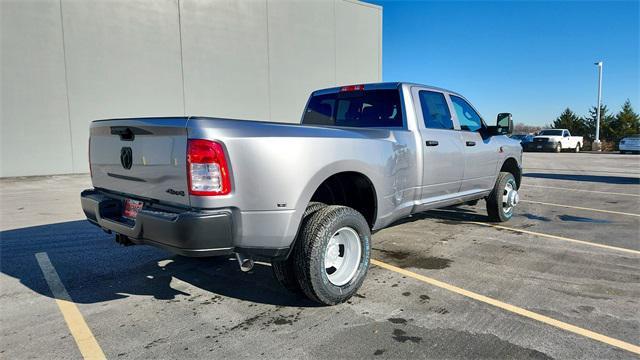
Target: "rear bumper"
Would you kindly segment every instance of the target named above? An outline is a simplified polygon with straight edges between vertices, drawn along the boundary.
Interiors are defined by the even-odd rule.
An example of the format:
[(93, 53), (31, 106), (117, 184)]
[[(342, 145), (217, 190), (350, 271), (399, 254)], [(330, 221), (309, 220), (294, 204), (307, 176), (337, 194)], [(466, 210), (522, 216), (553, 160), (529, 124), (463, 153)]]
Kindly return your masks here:
[(211, 211), (194, 211), (175, 209), (142, 208), (134, 221), (122, 217), (123, 198), (112, 194), (108, 194), (95, 190), (86, 190), (81, 193), (81, 202), (84, 213), (90, 222), (106, 230), (127, 236), (132, 243), (153, 245), (181, 255), (196, 257), (223, 255), (234, 253), (233, 236), (233, 214), (231, 209), (219, 209)]

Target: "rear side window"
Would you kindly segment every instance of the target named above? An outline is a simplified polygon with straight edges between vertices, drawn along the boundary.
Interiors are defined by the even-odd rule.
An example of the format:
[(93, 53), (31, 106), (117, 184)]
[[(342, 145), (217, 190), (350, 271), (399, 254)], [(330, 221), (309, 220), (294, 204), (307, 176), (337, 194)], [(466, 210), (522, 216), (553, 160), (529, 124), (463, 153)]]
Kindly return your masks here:
[(387, 90), (349, 91), (313, 96), (310, 100), (302, 120), (302, 124), (313, 125), (323, 125), (353, 127), (403, 127), (403, 118), (399, 90), (395, 89)]
[(425, 126), (432, 129), (453, 129), (453, 124), (448, 106), (445, 99), (444, 94), (436, 92), (428, 91), (423, 90), (419, 92), (420, 103), (422, 110)]

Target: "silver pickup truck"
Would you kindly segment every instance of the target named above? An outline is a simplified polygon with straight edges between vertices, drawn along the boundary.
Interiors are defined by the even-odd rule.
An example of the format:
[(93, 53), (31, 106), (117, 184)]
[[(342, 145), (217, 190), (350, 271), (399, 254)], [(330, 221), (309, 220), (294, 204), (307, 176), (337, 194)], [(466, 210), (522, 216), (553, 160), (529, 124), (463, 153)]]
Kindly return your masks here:
[(499, 114), (495, 126), (488, 126), (465, 98), (452, 91), (410, 83), (376, 83), (319, 90), (312, 93), (303, 114), (301, 124), (292, 124), (197, 117), (145, 118), (98, 120), (91, 123), (89, 150), (91, 177), (94, 188), (81, 192), (82, 207), (89, 221), (116, 236), (116, 241), (124, 245), (139, 244), (154, 245), (185, 256), (210, 256), (235, 254), (242, 270), (249, 271), (255, 258), (270, 261), (276, 278), (289, 290), (301, 292), (313, 300), (330, 305), (345, 301), (358, 290), (368, 270), (371, 245), (371, 233), (413, 213), (485, 199), (489, 216), (494, 221), (508, 221), (519, 199), (517, 190), (521, 180), (521, 145), (505, 136), (512, 131), (511, 113)]

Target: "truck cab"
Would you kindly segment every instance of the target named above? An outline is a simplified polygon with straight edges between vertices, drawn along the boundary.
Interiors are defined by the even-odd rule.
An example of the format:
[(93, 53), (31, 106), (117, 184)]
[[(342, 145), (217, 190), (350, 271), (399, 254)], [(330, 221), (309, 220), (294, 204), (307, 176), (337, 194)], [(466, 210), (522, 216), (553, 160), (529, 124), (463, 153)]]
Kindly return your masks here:
[[(510, 132), (510, 114), (504, 113), (501, 126), (488, 126), (478, 111), (462, 95), (446, 89), (411, 83), (384, 83), (341, 87), (321, 90), (312, 93), (302, 119), (302, 125), (359, 128), (387, 129), (395, 140), (397, 149), (404, 149), (415, 172), (405, 175), (401, 170), (395, 173), (409, 189), (399, 186), (400, 194), (395, 192), (398, 207), (392, 209), (390, 218), (383, 220), (375, 226), (380, 228), (406, 214), (462, 202), (467, 199), (472, 200), (492, 190), (497, 174), (508, 158), (513, 158), (508, 163), (514, 173), (520, 174), (521, 148), (518, 142), (505, 136)], [(401, 159), (406, 155), (399, 153), (396, 158)], [(415, 193), (411, 192), (410, 187), (418, 189)], [(518, 174), (517, 179), (518, 186), (521, 178)], [(378, 215), (385, 217), (386, 211)], [(350, 116), (350, 122), (343, 119)], [(401, 120), (389, 121), (396, 117)]]

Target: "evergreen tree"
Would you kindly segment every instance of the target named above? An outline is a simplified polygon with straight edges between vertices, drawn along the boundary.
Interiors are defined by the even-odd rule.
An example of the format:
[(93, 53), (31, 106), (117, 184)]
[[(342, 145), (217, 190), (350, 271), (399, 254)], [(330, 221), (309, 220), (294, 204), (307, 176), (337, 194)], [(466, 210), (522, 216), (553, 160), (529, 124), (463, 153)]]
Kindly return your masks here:
[[(608, 109), (606, 105), (601, 105), (600, 110), (600, 140), (606, 140), (610, 141), (614, 138), (614, 133), (612, 130), (612, 124), (616, 118), (608, 113)], [(585, 133), (581, 134), (586, 138), (587, 138), (591, 141), (595, 140), (595, 134), (597, 114), (597, 107), (593, 106), (589, 111), (589, 115), (583, 118), (584, 123), (586, 128)]]
[(624, 137), (640, 133), (640, 115), (634, 112), (634, 111), (628, 98), (623, 105), (621, 110), (615, 117), (615, 119), (612, 124), (612, 127), (615, 133), (615, 141), (617, 141)]
[(572, 135), (580, 135), (586, 132), (586, 126), (583, 120), (574, 113), (570, 108), (566, 108), (563, 112), (559, 117), (555, 119), (551, 125), (552, 128), (561, 129), (568, 129)]

